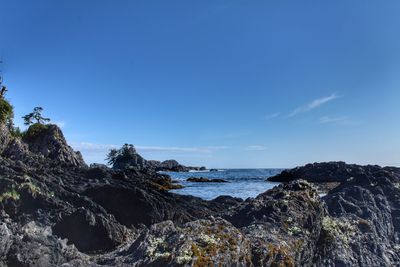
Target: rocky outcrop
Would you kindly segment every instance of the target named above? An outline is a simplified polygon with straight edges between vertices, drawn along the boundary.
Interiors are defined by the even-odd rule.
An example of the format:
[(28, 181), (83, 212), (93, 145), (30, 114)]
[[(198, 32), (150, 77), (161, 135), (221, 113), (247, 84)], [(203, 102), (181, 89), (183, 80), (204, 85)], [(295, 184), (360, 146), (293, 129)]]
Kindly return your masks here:
[(146, 160), (141, 156), (137, 152), (133, 145), (126, 144), (119, 150), (117, 150), (115, 158), (112, 163), (115, 170), (123, 170), (131, 168), (139, 170), (150, 170), (158, 172), (161, 171), (184, 172), (187, 172), (191, 170), (205, 170), (205, 167), (187, 167), (178, 163), (176, 160), (167, 160), (162, 162), (154, 160)]
[(32, 221), (23, 225), (19, 225), (12, 222), (8, 217), (3, 214), (0, 216), (1, 220), (0, 227), (0, 266), (36, 266), (47, 267), (58, 266), (66, 262), (72, 261), (75, 259), (85, 259), (87, 256), (79, 252), (75, 247), (67, 245), (65, 240), (61, 240), (52, 234), (51, 229)]
[(251, 260), (249, 256), (251, 254), (250, 243), (242, 233), (225, 220), (212, 218), (208, 220), (199, 220), (187, 223), (181, 227), (174, 225), (172, 221), (167, 221), (153, 225), (147, 230), (143, 232), (135, 242), (125, 251), (119, 254), (124, 256), (112, 255), (107, 262), (113, 266), (120, 266), (124, 264), (128, 266), (236, 266), (251, 266)]
[(112, 215), (105, 216), (101, 214), (95, 214), (91, 211), (80, 208), (73, 213), (62, 218), (62, 220), (53, 226), (53, 230), (54, 234), (62, 238), (67, 238), (69, 243), (70, 244), (74, 244), (80, 251), (90, 253), (96, 253), (107, 251), (112, 249), (123, 243), (128, 238), (128, 230), (117, 222)]
[(323, 224), (323, 234), (321, 238), (316, 262), (320, 265), (331, 266), (337, 265), (348, 266), (397, 266), (400, 262), (400, 176), (396, 168), (380, 168), (376, 166), (368, 166), (363, 168), (364, 174), (344, 182), (338, 187), (332, 190), (324, 199), (331, 217), (327, 217)]
[[(319, 163), (308, 164), (304, 166), (288, 170), (284, 170), (281, 174), (266, 179), (271, 182), (288, 182), (301, 179), (305, 180), (309, 182), (317, 183), (338, 182), (343, 182), (350, 178), (357, 177), (361, 177), (365, 175), (367, 171), (381, 169), (381, 167), (374, 165), (363, 166), (352, 164), (347, 164), (344, 162), (325, 162)], [(391, 169), (391, 171), (400, 172), (400, 168), (383, 168), (386, 169)]]
[(105, 208), (107, 212), (114, 215), (119, 222), (128, 227), (138, 227), (143, 224), (148, 226), (166, 220), (172, 220), (176, 223), (181, 224), (200, 218), (205, 218), (211, 215), (215, 215), (223, 209), (226, 205), (214, 203), (213, 204), (194, 197), (188, 196), (174, 195), (151, 185), (144, 187), (133, 186), (128, 184), (115, 184), (113, 185), (106, 185), (99, 187), (94, 187), (86, 190), (82, 193), (87, 196), (95, 202)]
[(228, 212), (225, 218), (235, 226), (239, 228), (244, 235), (251, 241), (252, 253), (252, 262), (254, 266), (308, 266), (312, 265), (320, 232), (322, 222), (325, 215), (325, 210), (324, 205), (320, 200), (317, 191), (308, 183), (304, 181), (298, 181), (285, 185), (281, 185), (260, 195), (256, 198), (245, 201), (232, 210)]
[(155, 168), (159, 171), (165, 171), (182, 172), (186, 172), (190, 170), (187, 167), (180, 164), (175, 160), (167, 160), (162, 162), (161, 162), (159, 166), (158, 166)]
[[(14, 161), (2, 159), (9, 177), (0, 177), (0, 203), (2, 216), (0, 226), (0, 263), (6, 266), (96, 266), (202, 266), (213, 265), (236, 266), (394, 266), (399, 262), (400, 194), (400, 178), (396, 168), (361, 167), (360, 175), (342, 183), (321, 199), (315, 187), (307, 182), (300, 180), (280, 185), (254, 198), (244, 201), (227, 196), (208, 201), (189, 196), (182, 196), (169, 193), (156, 182), (163, 177), (156, 173), (133, 170), (117, 171), (98, 164), (89, 169), (60, 166), (41, 169), (37, 167), (19, 166)], [(20, 171), (26, 174), (17, 176)]]
[(29, 128), (24, 137), (24, 141), (26, 142), (29, 147), (29, 150), (36, 155), (40, 155), (52, 161), (64, 164), (80, 167), (84, 167), (86, 165), (80, 152), (74, 151), (67, 143), (63, 134), (60, 129), (57, 125), (47, 124), (49, 125), (34, 124)]
[(118, 170), (123, 170), (127, 169), (132, 168), (140, 170), (145, 169), (147, 166), (147, 162), (144, 158), (139, 155), (133, 145), (131, 145), (125, 144), (120, 151), (118, 157), (117, 155), (113, 163), (113, 169)]

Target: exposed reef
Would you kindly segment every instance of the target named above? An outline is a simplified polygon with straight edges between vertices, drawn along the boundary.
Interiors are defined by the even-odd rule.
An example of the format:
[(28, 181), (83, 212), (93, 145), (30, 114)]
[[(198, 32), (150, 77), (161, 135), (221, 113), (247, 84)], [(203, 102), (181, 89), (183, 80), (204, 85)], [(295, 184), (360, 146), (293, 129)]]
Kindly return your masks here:
[(206, 183), (226, 183), (229, 182), (223, 179), (211, 179), (203, 177), (190, 177), (186, 180), (189, 182), (193, 182)]

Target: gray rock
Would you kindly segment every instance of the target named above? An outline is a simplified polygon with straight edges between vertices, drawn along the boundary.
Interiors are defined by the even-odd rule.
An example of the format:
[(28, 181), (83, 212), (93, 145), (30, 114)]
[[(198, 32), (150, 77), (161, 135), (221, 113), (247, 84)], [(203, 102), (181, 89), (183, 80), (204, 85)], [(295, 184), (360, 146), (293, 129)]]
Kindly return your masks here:
[[(41, 127), (35, 132), (30, 134), (29, 129), (25, 137), (24, 136), (24, 140), (28, 145), (30, 151), (35, 154), (40, 155), (53, 161), (79, 167), (85, 167), (86, 165), (80, 152), (74, 151), (67, 143), (63, 134), (60, 129), (57, 125), (48, 124)], [(34, 127), (34, 125), (30, 127)]]
[(218, 266), (251, 266), (251, 250), (250, 243), (242, 233), (225, 220), (216, 218), (211, 218), (208, 220), (199, 220), (188, 223), (180, 227), (175, 226), (173, 222), (167, 221), (160, 223), (151, 226), (149, 230), (144, 231), (140, 236), (130, 247), (123, 251), (116, 254), (107, 255), (101, 262), (114, 266)]

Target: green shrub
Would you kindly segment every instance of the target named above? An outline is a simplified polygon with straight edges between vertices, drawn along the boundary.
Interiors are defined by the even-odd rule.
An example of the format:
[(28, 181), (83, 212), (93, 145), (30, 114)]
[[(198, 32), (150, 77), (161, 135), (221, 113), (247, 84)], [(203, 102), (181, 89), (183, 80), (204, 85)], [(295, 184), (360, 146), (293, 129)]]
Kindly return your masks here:
[(5, 192), (0, 195), (0, 202), (4, 200), (5, 199), (11, 199), (15, 201), (19, 200), (20, 198), (20, 194), (14, 189), (11, 190), (6, 192)]
[(32, 125), (28, 128), (28, 129), (23, 135), (24, 139), (29, 140), (33, 139), (39, 135), (42, 132), (48, 128), (48, 125), (44, 124), (36, 123)]
[(3, 123), (4, 123), (13, 118), (13, 108), (11, 104), (6, 100), (3, 98), (1, 98), (0, 101), (0, 122)]
[(13, 127), (10, 131), (10, 132), (13, 137), (17, 137), (22, 138), (24, 136), (24, 132), (22, 131), (21, 130), (19, 127)]

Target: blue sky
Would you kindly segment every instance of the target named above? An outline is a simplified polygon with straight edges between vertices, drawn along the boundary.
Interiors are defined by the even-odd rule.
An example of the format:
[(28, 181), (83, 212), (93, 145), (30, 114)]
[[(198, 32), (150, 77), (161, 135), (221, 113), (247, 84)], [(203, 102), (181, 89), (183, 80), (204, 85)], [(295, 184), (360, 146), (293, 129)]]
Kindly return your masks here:
[(126, 142), (134, 144), (146, 158), (162, 160), (174, 158), (186, 164), (213, 167), (290, 167), (316, 161), (343, 160), (350, 163), (390, 165), (400, 166), (400, 104), (400, 30), (399, 1), (150, 1), (39, 0), (35, 1), (0, 0), (0, 52), (4, 61), (3, 71), (9, 90), (8, 97), (14, 105), (17, 125), (23, 124), (20, 118), (35, 106), (44, 106), (45, 114), (61, 126), (69, 142), (83, 153), (87, 162), (101, 162), (109, 148)]

